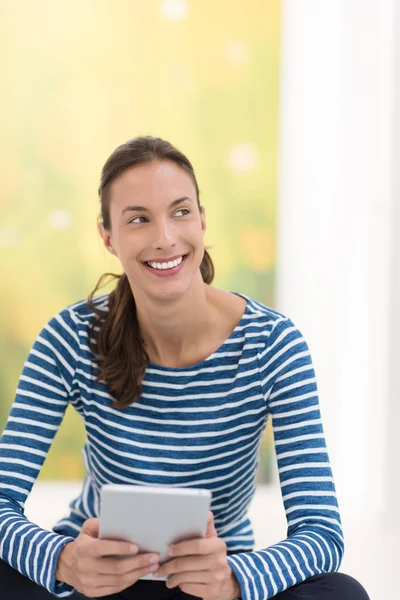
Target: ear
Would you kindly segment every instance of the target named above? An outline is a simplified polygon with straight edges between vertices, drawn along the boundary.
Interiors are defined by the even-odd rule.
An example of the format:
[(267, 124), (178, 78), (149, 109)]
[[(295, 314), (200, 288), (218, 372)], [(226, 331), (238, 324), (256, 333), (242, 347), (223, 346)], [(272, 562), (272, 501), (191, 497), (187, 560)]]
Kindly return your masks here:
[(205, 208), (204, 206), (200, 206), (200, 212), (201, 224), (201, 228), (203, 232), (203, 236), (205, 234), (206, 230), (206, 223), (205, 212)]
[(103, 240), (103, 243), (106, 249), (111, 253), (115, 255), (116, 255), (116, 253), (112, 246), (111, 235), (109, 231), (105, 229), (103, 223), (98, 223), (98, 229), (99, 233)]

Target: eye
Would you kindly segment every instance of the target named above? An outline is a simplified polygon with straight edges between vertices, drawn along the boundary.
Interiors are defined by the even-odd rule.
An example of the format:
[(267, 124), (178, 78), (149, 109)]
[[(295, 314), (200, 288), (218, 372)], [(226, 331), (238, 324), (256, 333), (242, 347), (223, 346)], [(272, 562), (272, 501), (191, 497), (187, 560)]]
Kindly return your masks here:
[[(138, 216), (133, 218), (128, 221), (128, 224), (133, 223), (140, 223), (147, 222), (148, 220), (146, 217), (142, 216)], [(190, 210), (186, 208), (181, 208), (183, 209), (179, 209), (173, 214), (178, 215), (178, 213), (180, 213), (184, 212), (183, 216), (185, 216), (191, 212)], [(138, 221), (138, 219), (143, 219), (146, 221)]]
[(186, 216), (186, 214), (189, 214), (190, 212), (190, 210), (185, 208), (184, 208), (177, 210), (175, 214), (175, 215), (179, 212), (186, 211), (186, 212), (184, 216)]
[(137, 223), (137, 219), (146, 219), (146, 217), (140, 216), (133, 218), (127, 222), (130, 223), (134, 223), (136, 221)]

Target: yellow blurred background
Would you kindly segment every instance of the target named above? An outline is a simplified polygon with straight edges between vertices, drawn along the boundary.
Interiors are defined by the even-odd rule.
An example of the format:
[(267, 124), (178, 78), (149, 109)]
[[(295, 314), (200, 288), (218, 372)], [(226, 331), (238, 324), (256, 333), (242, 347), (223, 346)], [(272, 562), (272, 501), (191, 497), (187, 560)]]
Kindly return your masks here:
[[(215, 286), (241, 292), (274, 307), (276, 186), (278, 103), (279, 1), (185, 0), (95, 0), (70, 0), (67, 4), (45, 0), (4, 0), (0, 1), (1, 129), (0, 240), (1, 259), (0, 346), (3, 367), (0, 377), (0, 431), (4, 427), (24, 360), (37, 334), (53, 314), (88, 295), (100, 275), (106, 271), (120, 272), (119, 264), (104, 251), (96, 227), (98, 208), (97, 190), (102, 165), (115, 147), (133, 136), (149, 134), (165, 138), (186, 154), (194, 166), (207, 216), (206, 240), (216, 268)], [(69, 408), (41, 473), (40, 479), (79, 479), (85, 474), (81, 453), (85, 433), (79, 416)], [(262, 442), (259, 481), (268, 481), (272, 446), (270, 425)]]

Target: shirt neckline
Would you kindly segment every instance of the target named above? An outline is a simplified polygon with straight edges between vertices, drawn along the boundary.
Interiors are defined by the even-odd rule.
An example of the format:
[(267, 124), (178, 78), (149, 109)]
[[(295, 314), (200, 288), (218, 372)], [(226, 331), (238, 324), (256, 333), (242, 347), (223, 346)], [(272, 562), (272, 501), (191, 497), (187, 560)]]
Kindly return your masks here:
[(221, 350), (234, 335), (239, 328), (243, 323), (246, 317), (249, 310), (250, 302), (250, 298), (247, 296), (241, 293), (230, 291), (230, 292), (247, 300), (244, 311), (240, 320), (230, 334), (216, 350), (210, 355), (201, 361), (192, 365), (184, 367), (171, 367), (158, 364), (150, 361), (147, 368), (155, 369), (159, 371), (180, 372), (190, 371), (196, 369), (200, 368), (210, 362), (213, 357), (221, 351)]

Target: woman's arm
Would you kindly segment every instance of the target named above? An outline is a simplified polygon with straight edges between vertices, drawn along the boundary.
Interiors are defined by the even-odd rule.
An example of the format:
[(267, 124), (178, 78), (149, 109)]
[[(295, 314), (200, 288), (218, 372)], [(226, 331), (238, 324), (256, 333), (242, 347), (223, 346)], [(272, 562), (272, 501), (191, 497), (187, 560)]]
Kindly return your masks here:
[(55, 581), (55, 571), (58, 557), (65, 544), (75, 539), (44, 530), (29, 521), (24, 514), (24, 504), (42, 467), (70, 400), (79, 348), (79, 342), (73, 313), (67, 309), (51, 319), (38, 336), (23, 367), (16, 394), (0, 443), (0, 557), (14, 568), (48, 590), (57, 597), (73, 590), (70, 586)]
[(259, 354), (259, 368), (262, 387), (268, 411), (271, 414), (281, 490), (288, 526), (287, 539), (262, 550), (228, 556), (228, 561), (241, 586), (242, 598), (246, 600), (266, 600), (318, 573), (338, 571), (344, 551), (343, 534), (335, 488), (322, 425), (316, 379), (308, 346), (300, 332), (289, 319), (279, 318), (272, 326), (265, 349)]

